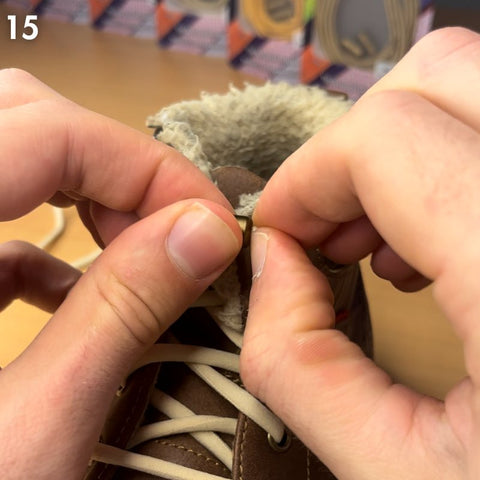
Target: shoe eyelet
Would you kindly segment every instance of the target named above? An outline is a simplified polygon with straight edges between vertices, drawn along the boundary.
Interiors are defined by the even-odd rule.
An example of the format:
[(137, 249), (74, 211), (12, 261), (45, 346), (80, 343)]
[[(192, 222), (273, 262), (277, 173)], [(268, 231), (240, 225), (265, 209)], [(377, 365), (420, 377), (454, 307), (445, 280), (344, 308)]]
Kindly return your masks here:
[(121, 397), (123, 394), (126, 388), (127, 381), (126, 379), (121, 382), (121, 383), (118, 387), (116, 393), (116, 397)]
[(280, 453), (286, 451), (290, 448), (292, 439), (291, 434), (289, 434), (286, 430), (280, 442), (276, 442), (272, 435), (269, 433), (267, 436), (268, 442), (271, 448), (275, 451)]
[(336, 263), (325, 257), (324, 260), (324, 264), (328, 274), (336, 275), (337, 274), (348, 268), (348, 265)]

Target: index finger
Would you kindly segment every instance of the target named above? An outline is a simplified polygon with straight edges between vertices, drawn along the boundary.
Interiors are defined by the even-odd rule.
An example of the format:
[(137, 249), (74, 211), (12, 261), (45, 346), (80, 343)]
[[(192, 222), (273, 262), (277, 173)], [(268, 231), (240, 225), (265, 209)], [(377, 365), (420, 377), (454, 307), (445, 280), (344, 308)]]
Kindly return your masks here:
[(0, 69), (0, 109), (5, 109), (40, 100), (50, 98), (63, 98), (60, 94), (49, 87), (27, 72), (16, 68)]
[(257, 225), (274, 227), (285, 232), (309, 246), (323, 244), (339, 225), (366, 215), (384, 240), (407, 262), (428, 278), (435, 279), (445, 266), (447, 259), (462, 246), (462, 255), (476, 255), (477, 247), (475, 240), (480, 233), (477, 219), (480, 214), (480, 165), (478, 161), (480, 150), (480, 136), (472, 129), (449, 115), (414, 93), (406, 92), (380, 92), (368, 96), (337, 122), (323, 130), (305, 144), (286, 161), (268, 183), (258, 203), (254, 219)]
[[(413, 266), (430, 278), (436, 278), (445, 252), (454, 250), (472, 235), (465, 231), (465, 224), (474, 230), (477, 200), (479, 136), (480, 126), (478, 96), (472, 94), (480, 77), (477, 60), (480, 54), (480, 35), (458, 28), (434, 32), (417, 44), (395, 69), (367, 93), (348, 114), (316, 136), (291, 156), (270, 181), (257, 207), (255, 218), (257, 224), (282, 229), (304, 243), (318, 245), (328, 240), (339, 224), (354, 222), (366, 214), (384, 239)], [(371, 252), (378, 244), (378, 239), (365, 229), (358, 242), (371, 242)], [(358, 250), (358, 259), (365, 254), (365, 246), (357, 247), (350, 243), (348, 247)]]
[(146, 135), (103, 116), (86, 110), (59, 96), (53, 95), (9, 108), (0, 111), (0, 166), (3, 173), (0, 177), (0, 220), (12, 219), (26, 213), (39, 204), (50, 199), (57, 191), (74, 192), (76, 196), (85, 197), (101, 204), (110, 209), (125, 212), (133, 212), (141, 218), (170, 203), (187, 198), (205, 198), (229, 207), (227, 200), (199, 170), (178, 152)]

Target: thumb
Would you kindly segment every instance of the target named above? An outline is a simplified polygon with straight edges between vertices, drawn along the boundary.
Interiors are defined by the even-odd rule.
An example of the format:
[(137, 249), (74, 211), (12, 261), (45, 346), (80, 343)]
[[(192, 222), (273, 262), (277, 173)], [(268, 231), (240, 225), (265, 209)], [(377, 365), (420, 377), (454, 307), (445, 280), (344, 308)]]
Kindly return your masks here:
[[(23, 471), (11, 478), (28, 478), (29, 473), (36, 478), (52, 478), (49, 473), (55, 472), (54, 478), (73, 478), (77, 477), (71, 469), (85, 469), (93, 443), (97, 438), (112, 396), (131, 365), (233, 260), (241, 246), (241, 232), (232, 215), (224, 208), (211, 202), (188, 200), (167, 207), (136, 223), (122, 232), (106, 249), (77, 283), (45, 328), (24, 353), (0, 373), (0, 388), (2, 399), (2, 411), (0, 415), (0, 429), (15, 445), (9, 444), (15, 455), (24, 448), (27, 464), (16, 468), (35, 468), (35, 472)], [(32, 450), (38, 457), (38, 462), (32, 458)], [(14, 380), (15, 391), (9, 388)]]
[(241, 357), (241, 375), (246, 388), (266, 403), (292, 430), (340, 479), (405, 478), (405, 472), (411, 472), (410, 478), (458, 478), (458, 461), (447, 462), (458, 447), (458, 441), (445, 420), (443, 404), (396, 384), (341, 332), (333, 328), (335, 321), (332, 292), (326, 279), (310, 262), (306, 254), (296, 241), (279, 231), (263, 228), (252, 234), (252, 267), (254, 274), (247, 325)]

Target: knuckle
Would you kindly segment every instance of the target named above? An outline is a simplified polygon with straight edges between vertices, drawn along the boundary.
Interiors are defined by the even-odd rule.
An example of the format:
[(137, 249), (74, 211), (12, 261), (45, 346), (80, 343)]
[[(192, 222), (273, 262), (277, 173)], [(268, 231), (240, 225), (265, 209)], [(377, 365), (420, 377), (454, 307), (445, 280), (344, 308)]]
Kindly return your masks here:
[(48, 254), (33, 244), (20, 240), (11, 240), (4, 243), (0, 244), (0, 265), (4, 270), (8, 270), (11, 274), (15, 273), (16, 274), (21, 273), (22, 268), (22, 264), (27, 263), (29, 259), (35, 259), (41, 256), (47, 256)]
[(385, 158), (385, 151), (392, 151), (391, 161), (395, 161), (397, 152), (409, 149), (414, 155), (415, 142), (405, 143), (405, 138), (414, 137), (419, 125), (425, 124), (425, 113), (428, 101), (415, 92), (398, 90), (384, 90), (371, 93), (362, 99), (354, 108), (355, 121), (353, 123), (362, 135), (354, 145), (357, 151), (348, 156), (346, 160), (352, 172), (360, 172), (373, 171)]
[[(41, 108), (45, 109), (46, 113), (52, 114), (53, 113), (60, 115), (68, 115), (72, 113), (69, 110), (70, 105), (69, 101), (61, 97), (56, 98), (54, 97), (45, 98), (41, 99), (36, 102)], [(65, 124), (68, 126), (68, 123)]]
[[(476, 62), (471, 60), (478, 57), (478, 53), (480, 53), (480, 35), (467, 29), (460, 27), (449, 27), (443, 29), (435, 30), (423, 37), (412, 50), (412, 63), (418, 82), (422, 85), (427, 87), (434, 82), (437, 82), (444, 75), (446, 71), (457, 71), (461, 64), (467, 62), (473, 66), (476, 66)], [(477, 51), (475, 57), (472, 56), (472, 51)]]
[(243, 383), (248, 391), (252, 393), (255, 397), (265, 400), (270, 389), (268, 383), (272, 376), (275, 375), (276, 354), (271, 345), (273, 343), (271, 337), (267, 338), (265, 334), (250, 338), (246, 337), (240, 356), (240, 375)]
[(25, 258), (31, 255), (32, 251), (37, 250), (34, 246), (26, 242), (18, 240), (11, 240), (0, 245), (0, 310), (7, 305), (15, 298), (23, 298), (25, 292), (26, 286), (24, 278), (25, 273), (24, 262)]
[(141, 346), (146, 346), (154, 343), (160, 334), (159, 322), (155, 314), (146, 301), (135, 289), (131, 287), (125, 279), (117, 273), (111, 271), (104, 275), (95, 277), (95, 288), (99, 296), (113, 316), (113, 320), (125, 331), (128, 336)]
[[(2, 102), (2, 106), (7, 108), (32, 103), (51, 98), (55, 98), (62, 99), (61, 95), (50, 88), (33, 75), (28, 72), (18, 68), (7, 68), (5, 69), (0, 69), (0, 94)], [(68, 100), (63, 99), (64, 103)]]
[(0, 69), (0, 82), (5, 85), (13, 86), (17, 88), (21, 87), (21, 83), (22, 84), (26, 82), (30, 83), (37, 80), (33, 75), (26, 71), (18, 68), (13, 67), (11, 68)]
[(0, 245), (0, 250), (4, 255), (8, 255), (9, 257), (18, 259), (29, 253), (31, 250), (36, 248), (31, 244), (27, 242), (20, 240), (10, 240)]
[(426, 34), (417, 44), (418, 48), (422, 49), (426, 52), (434, 53), (435, 52), (449, 50), (467, 42), (477, 39), (477, 42), (480, 36), (472, 31), (462, 27), (448, 27), (434, 30)]
[(367, 112), (376, 117), (401, 110), (412, 103), (417, 96), (415, 93), (404, 90), (380, 90), (372, 93), (361, 99), (361, 100), (358, 104), (362, 110)]
[[(390, 135), (393, 132), (401, 131), (405, 125), (411, 126), (411, 113), (418, 108), (419, 103), (424, 102), (419, 94), (411, 91), (401, 90), (378, 90), (362, 98), (352, 110), (357, 117), (357, 124), (366, 128), (370, 128), (373, 124), (376, 130), (380, 129)], [(365, 138), (370, 138), (370, 135)]]

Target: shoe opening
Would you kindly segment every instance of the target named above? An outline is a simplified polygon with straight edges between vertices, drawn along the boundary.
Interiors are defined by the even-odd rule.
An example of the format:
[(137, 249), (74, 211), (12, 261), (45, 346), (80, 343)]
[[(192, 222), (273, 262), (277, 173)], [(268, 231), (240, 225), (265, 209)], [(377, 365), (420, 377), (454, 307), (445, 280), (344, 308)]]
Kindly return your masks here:
[(229, 92), (224, 95), (203, 93), (200, 100), (181, 102), (165, 108), (147, 119), (147, 125), (156, 129), (155, 138), (179, 150), (208, 176), (213, 168), (220, 166), (238, 166), (243, 167), (267, 180), (284, 160), (318, 131), (345, 113), (352, 104), (345, 96), (333, 94), (316, 87), (292, 86), (284, 83), (276, 84), (269, 83), (263, 86), (248, 85), (242, 90), (231, 87)]

